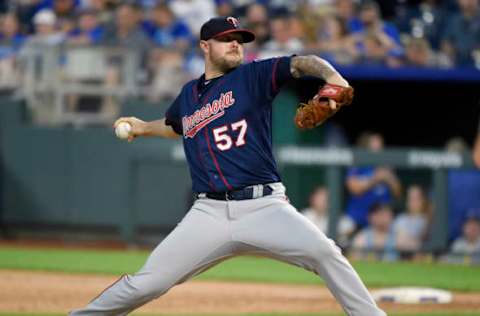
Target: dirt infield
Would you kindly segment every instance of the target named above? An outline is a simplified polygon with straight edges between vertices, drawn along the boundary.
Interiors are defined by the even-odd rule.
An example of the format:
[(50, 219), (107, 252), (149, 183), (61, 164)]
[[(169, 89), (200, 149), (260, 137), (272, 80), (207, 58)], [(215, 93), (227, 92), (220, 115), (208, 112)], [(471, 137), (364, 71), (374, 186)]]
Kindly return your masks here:
[[(317, 286), (306, 286), (296, 285), (218, 282), (192, 281), (176, 287), (160, 299), (156, 300), (141, 308), (138, 313), (183, 313), (187, 314), (214, 313), (219, 314), (271, 312), (296, 313), (320, 312), (324, 313), (333, 312), (342, 312), (340, 307), (326, 288)], [(0, 312), (66, 313), (73, 308), (83, 306), (117, 278), (110, 276), (86, 275), (39, 272), (0, 270), (0, 278), (3, 284), (0, 288)], [(453, 303), (449, 304), (398, 305), (394, 304), (381, 304), (389, 312), (466, 311), (480, 311), (480, 293), (455, 293)]]

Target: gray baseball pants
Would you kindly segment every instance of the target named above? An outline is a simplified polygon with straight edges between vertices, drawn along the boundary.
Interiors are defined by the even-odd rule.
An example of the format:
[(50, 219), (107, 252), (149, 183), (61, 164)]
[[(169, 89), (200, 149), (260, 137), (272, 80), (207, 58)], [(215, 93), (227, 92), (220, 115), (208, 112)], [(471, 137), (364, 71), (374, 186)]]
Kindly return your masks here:
[(334, 296), (342, 306), (348, 316), (385, 316), (385, 312), (378, 308), (357, 274), (337, 246), (289, 203), (285, 195), (285, 187), (280, 183), (270, 184), (274, 190), (272, 195), (250, 200), (234, 201), (223, 201), (208, 199), (198, 199), (184, 218), (177, 226), (153, 251), (140, 271), (133, 275), (125, 275), (91, 302), (84, 308), (72, 311), (69, 316), (123, 316), (144, 304), (162, 295), (175, 285), (181, 283), (226, 259), (243, 254), (253, 254), (266, 256), (286, 262), (320, 275)]

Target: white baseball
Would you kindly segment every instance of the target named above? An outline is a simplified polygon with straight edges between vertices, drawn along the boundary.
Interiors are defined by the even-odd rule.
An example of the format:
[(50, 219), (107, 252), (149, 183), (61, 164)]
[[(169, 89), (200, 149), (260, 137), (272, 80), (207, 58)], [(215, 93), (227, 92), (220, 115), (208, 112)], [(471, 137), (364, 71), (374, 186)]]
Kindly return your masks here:
[(115, 133), (118, 138), (123, 139), (128, 139), (128, 138), (131, 134), (132, 126), (127, 122), (120, 122), (115, 129)]

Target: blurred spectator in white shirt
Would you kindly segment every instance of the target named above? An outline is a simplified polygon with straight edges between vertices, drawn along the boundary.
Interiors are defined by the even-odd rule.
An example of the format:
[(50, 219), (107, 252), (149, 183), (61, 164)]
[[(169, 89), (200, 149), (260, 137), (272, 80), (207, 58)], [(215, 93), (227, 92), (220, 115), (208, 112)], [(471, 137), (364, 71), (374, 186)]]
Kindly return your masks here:
[(353, 38), (349, 36), (348, 30), (347, 30), (339, 17), (334, 15), (329, 14), (322, 17), (319, 25), (316, 43), (312, 48), (318, 49), (321, 53), (323, 57), (340, 64), (352, 64), (356, 51), (354, 44)]
[(319, 185), (311, 194), (309, 200), (309, 207), (301, 211), (301, 213), (317, 226), (320, 230), (326, 234), (328, 231), (328, 192), (325, 187)]
[[(36, 13), (33, 19), (34, 27), (34, 34), (28, 37), (19, 54), (23, 64), (29, 63), (34, 66), (29, 68), (34, 71), (30, 74), (30, 78), (41, 78), (52, 82), (52, 76), (57, 74), (52, 71), (61, 62), (58, 55), (52, 53), (52, 49), (61, 45), (64, 41), (65, 35), (58, 30), (56, 26), (57, 18), (53, 11), (49, 9), (43, 9)], [(31, 98), (43, 106), (34, 106), (32, 110), (32, 117), (34, 121), (40, 124), (52, 124), (55, 119), (53, 107), (54, 103), (53, 94), (38, 93)]]
[(406, 37), (405, 40), (405, 49), (404, 64), (408, 66), (421, 67), (435, 67), (448, 68), (452, 66), (452, 62), (446, 55), (442, 53), (438, 53), (431, 49), (430, 43), (424, 38)]
[(198, 35), (201, 27), (204, 22), (216, 16), (216, 11), (215, 2), (212, 0), (173, 0), (169, 2), (170, 7), (176, 16), (183, 20), (188, 25), (194, 36)]
[[(323, 186), (319, 186), (314, 189), (309, 198), (309, 207), (300, 212), (325, 234), (328, 234), (329, 222), (329, 194), (327, 189)], [(337, 223), (336, 240), (341, 247), (348, 247), (349, 239), (355, 227), (353, 222), (348, 216), (340, 216)]]
[(430, 220), (430, 205), (423, 189), (418, 185), (411, 185), (407, 190), (406, 211), (403, 213), (397, 216), (394, 222), (394, 229), (396, 237), (396, 245), (398, 251), (405, 252), (414, 252), (420, 250), (428, 229), (428, 225)]
[(254, 42), (245, 44), (246, 52), (246, 60), (248, 61), (252, 60), (256, 58), (256, 56), (250, 57), (249, 54), (252, 50), (256, 54), (260, 48), (261, 50), (263, 46), (270, 38), (269, 17), (267, 8), (264, 5), (256, 3), (249, 6), (246, 11), (245, 27), (255, 33), (256, 38)]
[(467, 219), (463, 226), (463, 235), (454, 241), (451, 247), (451, 253), (455, 255), (480, 255), (480, 209), (471, 209), (467, 214)]
[(358, 233), (354, 238), (352, 245), (352, 255), (358, 259), (366, 259), (373, 257), (377, 259), (390, 260), (395, 260), (399, 257), (396, 251), (396, 244), (395, 235), (393, 229), (393, 210), (389, 204), (374, 204), (369, 211), (368, 218), (369, 225)]
[(282, 16), (280, 17), (276, 17), (270, 20), (271, 40), (265, 43), (263, 47), (259, 57), (262, 59), (267, 58), (298, 53), (303, 50), (304, 46), (300, 39), (292, 36), (288, 18)]
[(51, 10), (47, 9), (43, 9), (36, 13), (33, 19), (35, 31), (34, 35), (28, 38), (27, 45), (56, 45), (61, 43), (64, 39), (64, 34), (58, 31), (56, 25), (57, 19), (55, 13)]

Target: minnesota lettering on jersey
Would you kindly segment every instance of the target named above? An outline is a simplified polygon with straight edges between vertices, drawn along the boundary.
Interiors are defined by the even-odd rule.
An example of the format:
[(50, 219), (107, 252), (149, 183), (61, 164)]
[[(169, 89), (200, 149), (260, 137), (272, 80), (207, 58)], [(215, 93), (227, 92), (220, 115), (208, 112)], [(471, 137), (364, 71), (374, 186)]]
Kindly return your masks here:
[(225, 114), (225, 109), (233, 105), (235, 102), (232, 91), (225, 92), (227, 93), (222, 93), (218, 99), (214, 100), (210, 103), (208, 103), (198, 110), (197, 110), (191, 115), (187, 115), (182, 118), (183, 134), (185, 138), (193, 138), (200, 130), (211, 122), (217, 119)]

